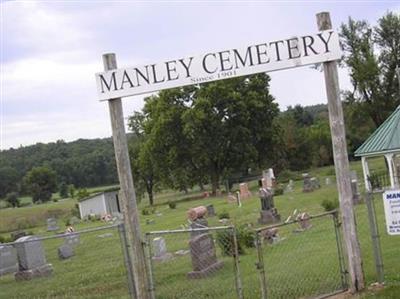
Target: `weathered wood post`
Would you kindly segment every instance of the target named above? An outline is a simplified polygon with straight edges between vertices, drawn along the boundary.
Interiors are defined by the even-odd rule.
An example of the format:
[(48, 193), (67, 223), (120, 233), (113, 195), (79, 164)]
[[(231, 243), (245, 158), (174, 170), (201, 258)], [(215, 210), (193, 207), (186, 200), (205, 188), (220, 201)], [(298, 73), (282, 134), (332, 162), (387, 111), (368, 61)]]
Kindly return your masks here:
[[(351, 281), (350, 288), (350, 292), (355, 292), (364, 288), (364, 280), (360, 250), (353, 207), (348, 157), (344, 121), (338, 78), (337, 61), (331, 61), (329, 62), (324, 62), (323, 65), (328, 103), (329, 116), (334, 158), (335, 170), (339, 196), (340, 208), (343, 224), (344, 239), (348, 261), (349, 272)], [(332, 29), (331, 19), (328, 12), (322, 12), (317, 14), (317, 22), (319, 31)]]
[[(127, 240), (128, 253), (131, 260), (132, 270), (135, 287), (136, 298), (141, 299), (145, 299), (149, 298), (148, 291), (148, 282), (146, 273), (145, 258), (141, 237), (139, 218), (137, 211), (136, 197), (133, 182), (128, 150), (127, 139), (125, 132), (121, 97), (108, 100), (112, 129), (115, 154), (119, 180), (120, 184), (120, 199), (122, 204)], [(105, 71), (116, 69), (117, 66), (115, 54), (103, 54), (103, 62)]]

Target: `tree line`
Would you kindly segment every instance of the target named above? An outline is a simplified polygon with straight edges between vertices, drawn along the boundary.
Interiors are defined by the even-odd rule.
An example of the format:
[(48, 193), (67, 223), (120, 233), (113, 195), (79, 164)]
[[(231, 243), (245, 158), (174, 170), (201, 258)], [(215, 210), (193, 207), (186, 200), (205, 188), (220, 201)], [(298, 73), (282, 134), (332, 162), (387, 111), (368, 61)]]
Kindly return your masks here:
[[(259, 171), (272, 166), (278, 173), (285, 170), (299, 170), (332, 164), (333, 159), (327, 106), (323, 104), (305, 107), (297, 105), (281, 112), (274, 96), (270, 94), (270, 77), (265, 73), (186, 87), (165, 90), (146, 98), (144, 108), (129, 117), (129, 146), (133, 175), (138, 195), (147, 193), (152, 205), (154, 192), (162, 187), (185, 191), (195, 186), (202, 188), (208, 183), (214, 195), (224, 180), (231, 177), (246, 176), (252, 171)], [(347, 69), (353, 86), (352, 90), (343, 91), (343, 103), (350, 160), (354, 151), (386, 118), (400, 103), (399, 80), (396, 76), (396, 67), (400, 67), (400, 15), (388, 11), (373, 27), (365, 21), (350, 19), (339, 28), (344, 55), (340, 66)], [(41, 144), (2, 151), (0, 158), (0, 199), (11, 192), (32, 193), (38, 178), (54, 177), (53, 183), (48, 184), (50, 190), (65, 189), (69, 184), (79, 188), (117, 183), (116, 166), (111, 138), (110, 139), (80, 140), (68, 143), (61, 141), (55, 143)], [(50, 191), (43, 191), (37, 198), (45, 198)]]

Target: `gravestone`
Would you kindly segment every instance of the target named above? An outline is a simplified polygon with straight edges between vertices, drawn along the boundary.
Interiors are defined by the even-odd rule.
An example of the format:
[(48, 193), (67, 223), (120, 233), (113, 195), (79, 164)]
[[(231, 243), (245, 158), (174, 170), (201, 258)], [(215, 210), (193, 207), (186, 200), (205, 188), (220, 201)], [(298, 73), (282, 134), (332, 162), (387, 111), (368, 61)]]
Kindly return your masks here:
[(231, 193), (229, 193), (227, 199), (228, 203), (237, 203), (237, 200), (236, 196)]
[(318, 179), (319, 178), (314, 177), (313, 176), (310, 180), (311, 185), (313, 189), (313, 190), (321, 188), (320, 187), (320, 183)]
[(265, 180), (266, 188), (273, 188), (275, 185), (275, 178), (274, 173), (272, 168), (270, 168), (268, 169), (263, 171), (263, 177)]
[(17, 252), (19, 265), (19, 271), (15, 274), (15, 278), (17, 281), (24, 280), (29, 280), (36, 277), (50, 276), (53, 270), (52, 265), (47, 263), (42, 243), (37, 237), (33, 236), (25, 236), (20, 238), (16, 242), (15, 247)]
[[(190, 224), (190, 228), (193, 229), (201, 229), (208, 228), (208, 221), (204, 218), (199, 218), (195, 220)], [(202, 231), (191, 231), (191, 236), (192, 238), (198, 235), (204, 234), (205, 231), (204, 230)]]
[(312, 226), (311, 222), (310, 221), (310, 217), (308, 213), (301, 213), (295, 218), (297, 219), (301, 229), (298, 231), (302, 231), (310, 229)]
[(57, 224), (57, 220), (54, 218), (48, 218), (47, 221), (47, 231), (58, 231), (59, 229), (59, 228)]
[(311, 178), (308, 173), (304, 173), (302, 174), (303, 180), (303, 192), (312, 192), (314, 191), (313, 186), (311, 180)]
[(268, 183), (266, 178), (264, 177), (261, 179), (263, 188), (271, 188)]
[(289, 193), (293, 192), (294, 187), (294, 183), (293, 180), (289, 180), (289, 182), (287, 186), (285, 187), (284, 191), (285, 193)]
[(67, 233), (64, 239), (64, 244), (72, 247), (80, 244), (80, 235), (77, 233)]
[(167, 252), (167, 249), (165, 239), (161, 237), (158, 237), (153, 239), (153, 247), (152, 245), (153, 251), (153, 255), (152, 259), (158, 261), (165, 261), (173, 257), (173, 255), (172, 254)]
[(63, 244), (58, 249), (58, 255), (61, 260), (68, 259), (73, 256), (74, 256), (74, 252), (73, 247), (69, 245)]
[(204, 233), (191, 239), (189, 242), (190, 251), (193, 271), (187, 273), (187, 277), (191, 279), (197, 279), (207, 277), (223, 267), (223, 262), (217, 260), (215, 246), (212, 237), (208, 233)]
[(278, 213), (276, 208), (272, 208), (272, 209), (260, 211), (260, 218), (258, 219), (258, 223), (261, 224), (266, 224), (275, 223), (280, 221), (280, 216)]
[(248, 184), (246, 183), (242, 183), (239, 185), (240, 189), (240, 195), (241, 199), (245, 199), (250, 197), (251, 196), (251, 192), (249, 191)]
[(14, 273), (18, 271), (18, 261), (16, 249), (12, 246), (8, 245), (1, 245), (0, 243), (0, 276), (11, 273)]
[(270, 244), (274, 244), (278, 242), (279, 242), (280, 239), (278, 233), (278, 228), (270, 228), (272, 229), (268, 229), (261, 231), (261, 235), (264, 241)]
[(211, 203), (210, 205), (208, 205), (206, 206), (207, 210), (207, 215), (211, 217), (215, 216), (216, 215), (214, 207)]
[(351, 180), (351, 184), (352, 196), (353, 204), (357, 204), (361, 203), (361, 197), (358, 186), (358, 181), (354, 179)]
[[(265, 224), (279, 222), (280, 220), (280, 216), (277, 211), (277, 210), (274, 206), (273, 193), (271, 189), (266, 189), (262, 187), (260, 187), (259, 191), (259, 195), (261, 203), (261, 207), (260, 218), (258, 219), (258, 223), (261, 224)], [(260, 183), (259, 181), (259, 185), (261, 185)]]
[(153, 239), (153, 253), (155, 257), (160, 257), (166, 254), (167, 253), (166, 242), (165, 244), (165, 239), (161, 237), (158, 237)]

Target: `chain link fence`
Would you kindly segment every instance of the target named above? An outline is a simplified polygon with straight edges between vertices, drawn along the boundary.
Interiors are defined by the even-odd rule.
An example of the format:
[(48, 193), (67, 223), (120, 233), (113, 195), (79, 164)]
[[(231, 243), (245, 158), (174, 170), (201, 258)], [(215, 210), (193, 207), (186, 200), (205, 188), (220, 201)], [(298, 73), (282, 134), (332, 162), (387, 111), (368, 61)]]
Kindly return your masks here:
[(340, 224), (336, 211), (315, 216), (304, 215), (301, 219), (282, 224), (274, 225), (258, 229), (256, 237), (258, 254), (258, 267), (260, 275), (262, 298), (307, 298), (324, 294), (331, 294), (347, 288), (347, 281), (343, 251)]
[(130, 298), (129, 294), (128, 275), (125, 264), (124, 253), (123, 224), (109, 226), (94, 228), (79, 232), (66, 234), (59, 234), (47, 237), (27, 236), (19, 238), (16, 242), (0, 244), (0, 299), (45, 298)]
[(400, 236), (392, 236), (387, 233), (386, 226), (382, 194), (383, 193), (379, 192), (374, 194), (368, 193), (363, 195), (364, 202), (355, 206), (358, 233), (361, 249), (366, 283), (369, 284), (379, 281), (383, 281), (387, 284), (400, 284), (400, 265), (398, 256), (400, 245)]
[(146, 250), (148, 262), (152, 298), (177, 298), (181, 299), (188, 298), (218, 298), (222, 299), (243, 298), (238, 263), (237, 241), (234, 227), (214, 227), (197, 229), (151, 232), (146, 234)]

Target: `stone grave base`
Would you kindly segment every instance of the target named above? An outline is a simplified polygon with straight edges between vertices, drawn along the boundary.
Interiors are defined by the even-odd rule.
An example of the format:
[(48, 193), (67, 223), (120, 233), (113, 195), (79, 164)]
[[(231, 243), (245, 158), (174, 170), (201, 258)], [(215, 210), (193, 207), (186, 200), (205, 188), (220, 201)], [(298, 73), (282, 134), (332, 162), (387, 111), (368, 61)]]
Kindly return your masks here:
[(15, 273), (15, 280), (18, 281), (30, 280), (34, 278), (41, 277), (47, 277), (51, 275), (53, 271), (53, 268), (51, 264), (46, 264), (44, 265), (33, 269), (22, 271)]
[(206, 268), (199, 271), (192, 271), (187, 273), (187, 277), (190, 279), (198, 279), (207, 277), (211, 275), (216, 271), (222, 268), (223, 266), (223, 261), (219, 261), (215, 263)]
[(11, 266), (7, 267), (5, 267), (0, 269), (0, 276), (8, 274), (17, 272), (18, 270), (18, 265), (17, 263)]
[(280, 216), (276, 211), (268, 210), (264, 210), (260, 212), (260, 218), (258, 219), (258, 223), (261, 224), (266, 224), (275, 223), (280, 221)]

